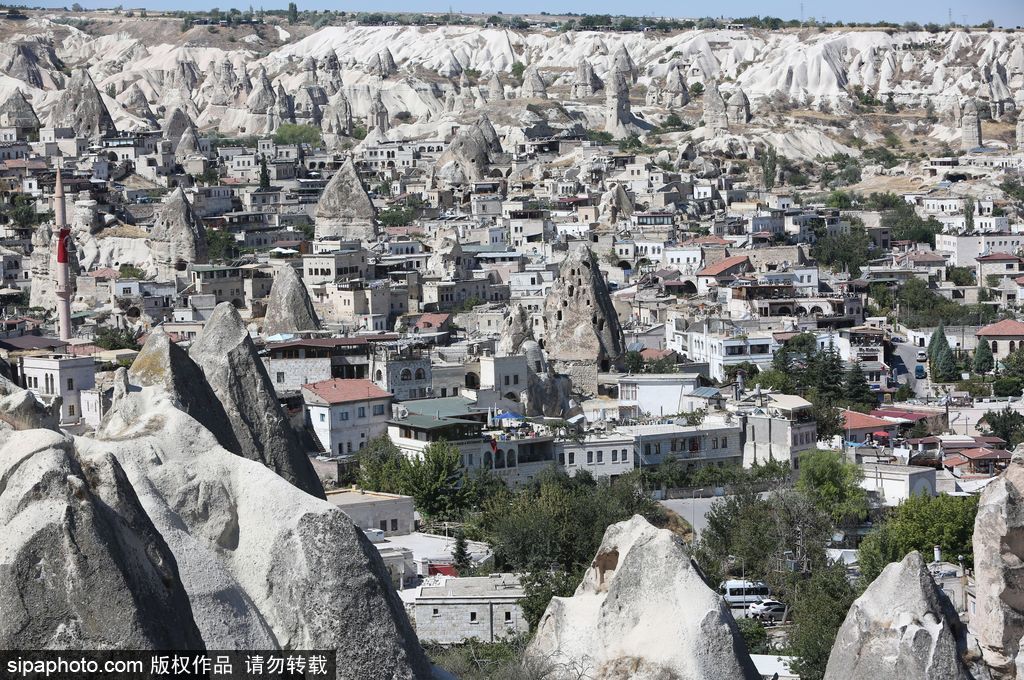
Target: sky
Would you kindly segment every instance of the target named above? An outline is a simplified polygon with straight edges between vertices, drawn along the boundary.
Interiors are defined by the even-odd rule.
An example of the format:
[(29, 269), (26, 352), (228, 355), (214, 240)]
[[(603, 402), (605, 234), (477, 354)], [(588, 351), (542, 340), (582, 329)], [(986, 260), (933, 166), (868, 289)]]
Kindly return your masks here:
[[(656, 0), (629, 3), (607, 0), (577, 2), (567, 0), (370, 0), (340, 3), (335, 0), (295, 0), (300, 9), (324, 9), (354, 11), (402, 11), (431, 12), (452, 10), (473, 13), (537, 13), (544, 11), (554, 14), (570, 12), (597, 14), (631, 14), (635, 16), (659, 16), (698, 17), (708, 15), (731, 17), (767, 15), (790, 19), (817, 17), (830, 21), (906, 21), (946, 23), (951, 13), (954, 22), (976, 24), (992, 19), (997, 25), (1009, 27), (1024, 26), (1024, 0), (859, 0), (855, 2), (828, 0), (741, 0), (715, 0), (711, 2)], [(210, 9), (217, 0), (78, 0), (86, 8), (121, 4), (125, 7), (144, 7), (154, 9)], [(241, 9), (248, 7), (284, 8), (288, 0), (221, 0), (223, 10), (235, 6)], [(61, 6), (59, 2), (46, 2), (47, 6)], [(33, 0), (20, 0), (30, 6)]]

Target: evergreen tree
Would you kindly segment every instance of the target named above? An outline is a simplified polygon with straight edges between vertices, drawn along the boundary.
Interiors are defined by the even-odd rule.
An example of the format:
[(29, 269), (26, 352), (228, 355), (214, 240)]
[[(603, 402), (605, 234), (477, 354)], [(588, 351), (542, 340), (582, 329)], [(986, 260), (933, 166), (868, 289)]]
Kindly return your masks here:
[(811, 375), (811, 381), (815, 388), (820, 399), (830, 403), (840, 403), (843, 399), (843, 386), (842, 382), (843, 368), (842, 359), (834, 346), (830, 341), (829, 345), (816, 354), (809, 368)]
[(270, 189), (270, 175), (265, 156), (261, 156), (260, 162), (259, 189), (262, 191), (266, 191)]
[(767, 190), (773, 189), (776, 179), (778, 160), (777, 149), (773, 146), (769, 145), (761, 158), (760, 162), (763, 184)]
[(949, 347), (944, 328), (944, 325), (941, 321), (938, 326), (932, 333), (927, 349), (929, 360), (934, 363), (936, 360), (940, 350), (943, 348), (949, 349)]
[(979, 343), (974, 354), (973, 367), (974, 373), (983, 374), (992, 370), (994, 366), (994, 358), (991, 349), (991, 347), (986, 339), (982, 338)]
[(854, 362), (844, 376), (843, 385), (844, 398), (852, 408), (862, 407), (871, 408), (877, 404), (877, 397), (870, 387), (859, 362)]
[(975, 224), (974, 220), (975, 210), (975, 204), (972, 198), (965, 198), (964, 205), (965, 231), (971, 234), (974, 230)]
[(472, 565), (471, 557), (468, 549), (468, 545), (463, 531), (460, 528), (455, 535), (455, 545), (453, 551), (453, 564), (457, 571), (459, 576), (463, 576), (468, 575)]
[(936, 380), (946, 382), (950, 382), (957, 379), (959, 371), (957, 362), (950, 348), (947, 346), (940, 348), (934, 361), (932, 370)]
[(294, 24), (298, 22), (298, 12), (296, 3), (290, 2), (288, 5), (288, 20), (290, 24)]

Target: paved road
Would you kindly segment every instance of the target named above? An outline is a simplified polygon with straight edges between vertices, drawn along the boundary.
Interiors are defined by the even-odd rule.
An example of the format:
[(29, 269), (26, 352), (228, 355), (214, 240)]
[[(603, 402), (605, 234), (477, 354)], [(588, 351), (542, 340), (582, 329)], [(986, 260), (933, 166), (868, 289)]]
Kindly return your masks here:
[(895, 358), (894, 362), (898, 379), (910, 386), (918, 397), (925, 397), (930, 396), (931, 390), (930, 380), (927, 378), (919, 380), (915, 379), (914, 372), (917, 363), (917, 352), (923, 349), (908, 343), (900, 343), (895, 345)]
[(689, 498), (666, 500), (661, 502), (664, 506), (680, 515), (684, 519), (689, 522), (694, 526), (696, 537), (699, 538), (702, 531), (707, 527), (706, 514), (710, 509), (712, 504), (717, 498)]

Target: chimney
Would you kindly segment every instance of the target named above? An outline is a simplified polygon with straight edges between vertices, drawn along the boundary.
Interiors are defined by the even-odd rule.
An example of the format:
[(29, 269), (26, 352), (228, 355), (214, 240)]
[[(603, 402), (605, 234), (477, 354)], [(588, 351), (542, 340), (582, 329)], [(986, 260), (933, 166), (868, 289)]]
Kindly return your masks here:
[(54, 196), (55, 225), (57, 229), (56, 256), (57, 269), (56, 274), (56, 287), (59, 339), (64, 340), (71, 340), (71, 317), (70, 300), (71, 294), (69, 264), (69, 251), (73, 246), (66, 220), (66, 205), (61, 170), (58, 166), (56, 177)]
[(934, 562), (942, 562), (942, 553), (940, 545), (933, 545), (933, 552)]

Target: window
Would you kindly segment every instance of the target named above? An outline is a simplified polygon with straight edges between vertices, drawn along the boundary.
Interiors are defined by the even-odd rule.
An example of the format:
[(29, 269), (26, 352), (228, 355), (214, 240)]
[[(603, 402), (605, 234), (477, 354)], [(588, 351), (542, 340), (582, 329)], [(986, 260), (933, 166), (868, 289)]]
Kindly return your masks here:
[(473, 623), (477, 623), (477, 613), (475, 612), (470, 612), (470, 622)]
[(440, 615), (439, 610), (438, 608), (433, 608), (432, 611), (432, 616), (437, 617), (441, 616)]
[(379, 527), (381, 531), (387, 531), (387, 520), (380, 520), (379, 523)]
[(597, 451), (597, 463), (603, 463), (603, 451), (598, 450), (600, 451)]
[(358, 408), (357, 413), (357, 417), (361, 418), (365, 418), (366, 416), (366, 408), (362, 406)]
[(390, 522), (391, 522), (391, 531), (394, 531), (393, 532), (398, 530), (398, 520), (393, 518)]
[(400, 381), (408, 381), (412, 380), (413, 375), (411, 370), (407, 368), (402, 370), (400, 374)]
[(75, 416), (76, 414), (75, 410), (75, 406), (71, 403), (68, 407), (68, 410), (69, 416)]
[(325, 422), (326, 418), (324, 413), (320, 413), (320, 422)]
[(628, 451), (627, 449), (623, 449), (621, 453), (621, 461), (623, 462), (627, 462), (628, 460)]
[(721, 440), (721, 448), (728, 448), (727, 437), (722, 437)]
[(504, 618), (505, 622), (512, 622), (512, 612), (510, 611), (505, 611), (504, 614)]
[(345, 421), (349, 420), (349, 412), (347, 411), (341, 411), (339, 414), (339, 418), (341, 421)]
[(568, 464), (570, 465), (574, 465), (574, 460), (575, 456), (574, 452), (569, 452), (568, 457)]
[(513, 375), (513, 384), (518, 385), (520, 381), (519, 380), (519, 376), (517, 373), (514, 377)]
[(611, 453), (611, 461), (613, 462), (617, 462), (618, 456), (618, 450), (612, 450)]
[(67, 388), (69, 391), (74, 389), (74, 383), (72, 378), (67, 378)]
[(377, 416), (384, 415), (385, 411), (385, 404), (378, 404), (373, 406), (372, 411), (373, 415)]
[(592, 464), (594, 459), (593, 455), (593, 451), (587, 451), (587, 462), (588, 464)]
[(283, 383), (285, 379), (285, 375), (284, 372), (277, 372), (276, 375), (276, 382), (279, 384)]

